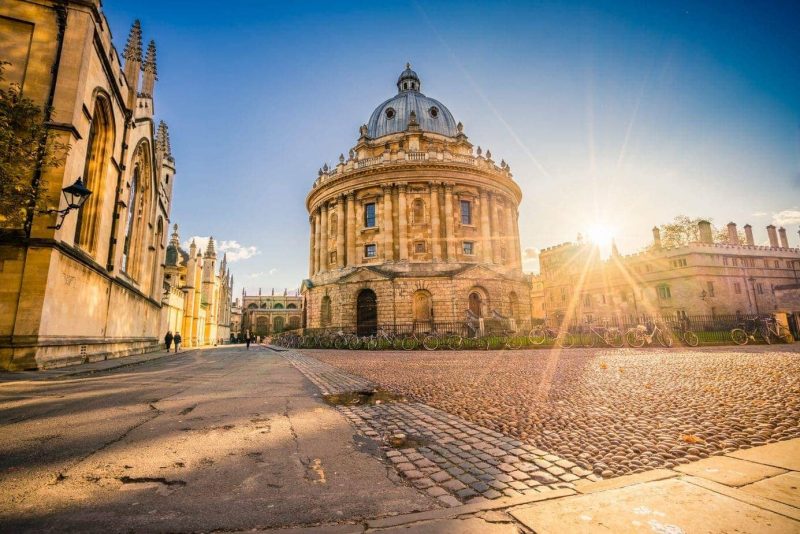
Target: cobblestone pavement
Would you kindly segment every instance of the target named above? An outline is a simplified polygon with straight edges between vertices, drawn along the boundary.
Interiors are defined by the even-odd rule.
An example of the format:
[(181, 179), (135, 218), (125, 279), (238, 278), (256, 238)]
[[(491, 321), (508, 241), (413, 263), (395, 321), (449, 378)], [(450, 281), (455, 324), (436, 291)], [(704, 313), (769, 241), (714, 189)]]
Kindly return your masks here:
[(702, 458), (800, 436), (800, 344), (786, 346), (700, 349), (646, 350), (620, 349), (611, 350), (575, 349), (558, 352), (546, 350), (523, 351), (389, 352), (306, 350), (302, 351), (354, 375), (359, 375), (391, 391), (564, 458), (604, 478), (682, 464)]
[[(564, 459), (520, 441), (418, 402), (400, 402), (338, 406), (338, 408), (362, 434), (381, 443), (384, 455), (412, 485), (448, 506), (549, 491), (570, 486), (579, 479), (599, 480), (592, 472)], [(281, 354), (303, 373), (326, 395), (375, 389), (376, 385), (362, 378), (355, 377), (318, 360), (294, 351), (286, 351)], [(404, 435), (404, 444), (389, 445), (397, 435)]]

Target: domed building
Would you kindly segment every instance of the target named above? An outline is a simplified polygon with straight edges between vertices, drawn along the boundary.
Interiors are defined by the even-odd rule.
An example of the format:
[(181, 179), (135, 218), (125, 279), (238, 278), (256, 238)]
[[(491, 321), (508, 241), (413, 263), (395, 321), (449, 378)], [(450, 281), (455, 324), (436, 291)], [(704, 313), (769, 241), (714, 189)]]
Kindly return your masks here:
[(334, 167), (323, 166), (306, 199), (311, 229), (309, 275), (303, 286), (306, 326), (313, 328), (335, 326), (358, 329), (360, 334), (371, 334), (379, 326), (423, 325), (441, 321), (463, 321), (469, 312), (483, 318), (495, 313), (519, 319), (529, 319), (530, 302), (528, 278), (522, 273), (518, 226), (518, 208), (522, 194), (504, 160), (496, 164), (490, 151), (474, 150), (460, 124), (444, 104), (421, 93), (421, 78), (408, 65), (397, 80), (397, 94), (376, 107), (347, 158), (342, 154)]

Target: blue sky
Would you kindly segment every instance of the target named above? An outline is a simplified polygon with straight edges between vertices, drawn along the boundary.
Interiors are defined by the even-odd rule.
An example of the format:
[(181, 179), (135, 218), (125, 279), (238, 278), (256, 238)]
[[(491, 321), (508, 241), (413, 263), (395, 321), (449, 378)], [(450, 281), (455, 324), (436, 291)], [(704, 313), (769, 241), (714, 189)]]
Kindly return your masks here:
[(332, 163), (352, 146), (374, 107), (396, 92), (394, 81), (408, 60), (422, 79), (422, 91), (446, 104), (472, 141), (509, 162), (525, 197), (519, 210), (522, 247), (529, 250), (526, 269), (536, 270), (535, 251), (601, 227), (612, 230), (622, 253), (633, 253), (648, 242), (651, 228), (680, 214), (711, 217), (715, 223), (753, 224), (757, 241), (766, 241), (765, 226), (775, 221), (786, 226), (793, 246), (800, 244), (800, 37), (798, 2), (601, 2), (300, 2), (105, 0), (104, 9), (120, 52), (133, 19), (141, 18), (145, 40), (156, 39), (158, 50), (157, 117), (168, 122), (178, 170), (172, 219), (180, 225), (182, 237), (213, 235), (239, 258), (232, 265), (239, 295), (242, 289), (298, 287), (308, 268), (308, 218), (303, 201), (322, 163)]

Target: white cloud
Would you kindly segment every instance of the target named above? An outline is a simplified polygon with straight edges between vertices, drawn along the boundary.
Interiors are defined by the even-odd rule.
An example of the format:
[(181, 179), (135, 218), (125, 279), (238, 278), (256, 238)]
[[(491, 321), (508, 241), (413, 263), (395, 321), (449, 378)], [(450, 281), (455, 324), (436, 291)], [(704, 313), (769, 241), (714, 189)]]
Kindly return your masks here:
[(250, 278), (253, 279), (266, 277), (271, 276), (277, 273), (279, 269), (275, 268), (272, 268), (267, 271), (261, 271), (257, 272), (247, 275), (249, 279)]
[[(227, 241), (223, 240), (221, 241), (215, 241), (215, 248), (217, 252), (217, 256), (221, 257), (224, 252), (229, 263), (233, 263), (242, 260), (248, 259), (261, 253), (255, 246), (244, 246), (234, 240)], [(205, 251), (208, 244), (209, 237), (205, 236), (193, 236), (183, 243), (183, 248), (188, 249), (192, 240), (194, 240), (199, 250)]]
[(765, 212), (753, 212), (751, 215), (755, 217), (763, 217), (769, 215)]
[(795, 209), (791, 210), (784, 210), (777, 213), (773, 213), (773, 224), (780, 226), (785, 226), (789, 225), (800, 224), (800, 210)]

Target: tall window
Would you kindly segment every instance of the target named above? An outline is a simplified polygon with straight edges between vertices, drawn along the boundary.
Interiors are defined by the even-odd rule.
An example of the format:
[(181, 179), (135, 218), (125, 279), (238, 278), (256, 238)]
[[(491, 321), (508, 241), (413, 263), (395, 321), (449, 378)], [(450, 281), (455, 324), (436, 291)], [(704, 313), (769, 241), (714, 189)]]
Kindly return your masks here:
[(323, 297), (321, 305), (321, 320), (322, 326), (327, 326), (331, 324), (332, 316), (331, 299), (327, 295)]
[(662, 285), (657, 288), (658, 296), (660, 300), (667, 300), (671, 299), (671, 294), (670, 287), (666, 285)]
[(125, 235), (123, 247), (122, 266), (122, 270), (127, 272), (129, 268), (129, 262), (133, 233), (134, 214), (136, 210), (136, 205), (139, 176), (139, 167), (137, 166), (134, 170), (133, 176), (130, 187), (128, 202), (127, 217), (125, 229)]
[(591, 307), (592, 303), (591, 295), (589, 294), (585, 294), (583, 297), (583, 305), (586, 307)]
[(464, 241), (462, 247), (463, 245), (463, 254), (468, 255), (473, 255), (474, 253), (474, 243), (470, 241)]
[(471, 201), (465, 200), (460, 200), (461, 225), (472, 225), (472, 205)]
[(735, 294), (741, 294), (741, 286), (739, 282), (734, 282), (734, 288)]
[(412, 217), (413, 223), (425, 223), (424, 204), (422, 199), (414, 199), (412, 206)]
[(376, 257), (377, 248), (375, 244), (368, 244), (366, 245), (365, 246), (365, 251), (364, 256), (367, 258), (372, 258)]
[(366, 228), (371, 228), (376, 226), (375, 221), (376, 223), (375, 203), (365, 203), (364, 218), (364, 223)]
[(114, 136), (110, 107), (107, 100), (103, 97), (98, 97), (96, 101), (90, 130), (87, 142), (87, 149), (83, 177), (84, 183), (93, 193), (78, 212), (74, 240), (75, 244), (88, 252), (93, 253), (96, 249), (97, 238), (104, 185), (110, 158), (113, 150)]
[(708, 296), (713, 297), (715, 296), (714, 284), (712, 281), (708, 281), (707, 284), (708, 292), (707, 290)]
[(336, 214), (335, 213), (331, 216), (330, 220), (329, 229), (329, 235), (331, 235), (335, 236), (337, 233), (338, 222), (338, 218)]

